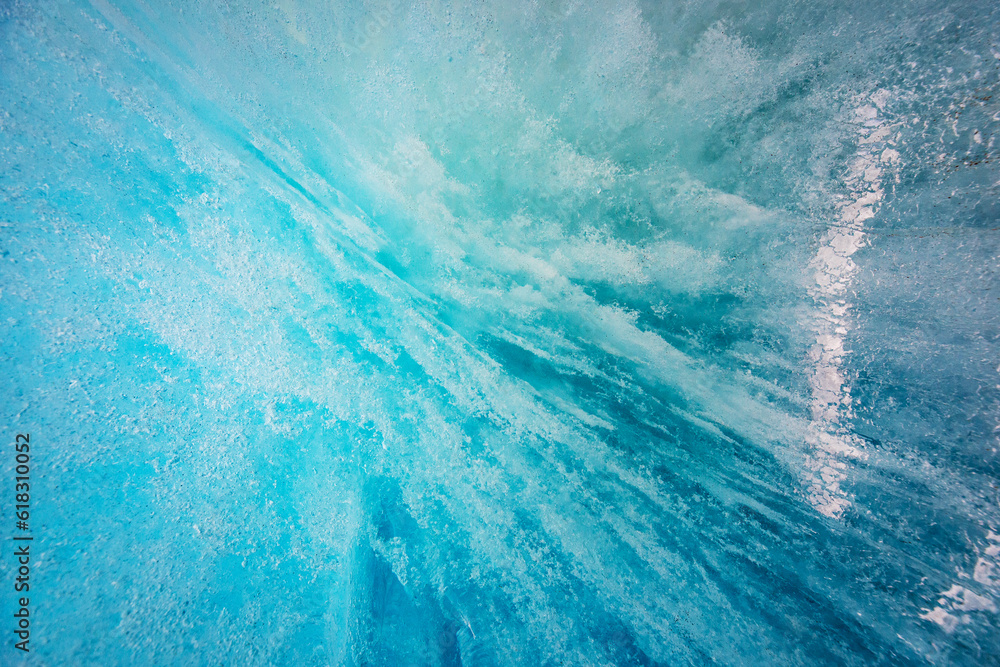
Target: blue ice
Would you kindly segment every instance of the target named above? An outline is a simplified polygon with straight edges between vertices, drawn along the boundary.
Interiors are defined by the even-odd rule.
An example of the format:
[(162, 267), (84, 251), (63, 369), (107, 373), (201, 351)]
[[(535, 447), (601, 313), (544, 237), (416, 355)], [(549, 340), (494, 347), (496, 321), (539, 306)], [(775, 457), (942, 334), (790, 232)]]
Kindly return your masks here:
[(1000, 665), (1000, 235), (999, 231), (1000, 5), (965, 0), (762, 2), (603, 0), (482, 1), (11, 0), (0, 5), (0, 419), (4, 430), (0, 514), (5, 541), (14, 535), (14, 434), (32, 434), (31, 652), (14, 648), (15, 559), (1, 556), (3, 665)]

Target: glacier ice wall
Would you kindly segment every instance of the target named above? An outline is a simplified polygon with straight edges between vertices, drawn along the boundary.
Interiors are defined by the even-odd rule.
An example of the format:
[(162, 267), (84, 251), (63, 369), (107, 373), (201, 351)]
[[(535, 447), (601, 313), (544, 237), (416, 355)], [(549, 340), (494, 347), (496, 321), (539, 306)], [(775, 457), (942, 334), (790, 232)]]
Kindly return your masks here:
[[(1000, 7), (978, 2), (652, 2), (242, 1), (14, 0), (0, 5), (0, 369), (0, 424), (33, 434), (37, 542), (33, 664), (379, 665), (988, 664), (1000, 654), (1000, 415), (997, 132), (1000, 119)], [(11, 581), (13, 562), (2, 558), (0, 576)]]

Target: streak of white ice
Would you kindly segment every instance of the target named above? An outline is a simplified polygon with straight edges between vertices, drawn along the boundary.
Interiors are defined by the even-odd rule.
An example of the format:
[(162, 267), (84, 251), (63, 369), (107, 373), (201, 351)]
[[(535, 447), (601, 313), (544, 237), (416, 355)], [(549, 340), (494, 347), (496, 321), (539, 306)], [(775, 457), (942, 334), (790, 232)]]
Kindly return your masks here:
[(884, 170), (898, 161), (898, 152), (887, 146), (892, 128), (880, 114), (888, 100), (888, 91), (880, 90), (859, 102), (848, 122), (856, 129), (857, 150), (846, 178), (848, 195), (838, 207), (839, 217), (824, 235), (810, 265), (814, 279), (808, 290), (817, 308), (810, 326), (816, 338), (808, 356), (813, 365), (810, 378), (812, 425), (809, 437), (810, 452), (805, 471), (808, 500), (821, 514), (838, 519), (851, 504), (848, 495), (841, 487), (850, 461), (866, 457), (860, 439), (846, 430), (845, 425), (852, 415), (852, 397), (842, 369), (845, 353), (844, 339), (851, 326), (853, 305), (850, 300), (850, 293), (858, 268), (852, 257), (866, 242), (866, 221), (874, 217), (884, 196)]

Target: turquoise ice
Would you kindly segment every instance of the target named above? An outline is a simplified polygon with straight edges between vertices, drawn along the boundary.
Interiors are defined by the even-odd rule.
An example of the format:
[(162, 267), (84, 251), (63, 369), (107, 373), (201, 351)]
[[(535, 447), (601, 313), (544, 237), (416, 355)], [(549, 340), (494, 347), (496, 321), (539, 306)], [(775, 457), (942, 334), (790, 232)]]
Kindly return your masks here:
[(14, 434), (32, 434), (32, 653), (13, 649), (14, 558), (0, 556), (2, 665), (751, 665), (996, 664), (1000, 650), (1000, 169), (1000, 5), (962, 0), (772, 2), (541, 0), (536, 2), (11, 0), (0, 4), (0, 508), (4, 543), (13, 535)]

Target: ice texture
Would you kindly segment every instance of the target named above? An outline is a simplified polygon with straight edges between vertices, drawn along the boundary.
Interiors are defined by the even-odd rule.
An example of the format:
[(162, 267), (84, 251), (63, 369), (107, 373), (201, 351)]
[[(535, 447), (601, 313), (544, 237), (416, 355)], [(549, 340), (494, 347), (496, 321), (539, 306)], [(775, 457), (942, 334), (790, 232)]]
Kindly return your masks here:
[[(998, 664), (1000, 652), (1000, 281), (1000, 170), (1000, 4), (967, 0), (757, 2), (598, 0), (481, 1), (11, 0), (0, 4), (0, 415), (6, 439), (30, 431), (33, 461), (32, 654), (15, 653), (6, 623), (0, 661), (38, 665), (755, 665)], [(13, 457), (3, 443), (2, 530), (12, 527)], [(15, 560), (0, 557), (4, 618), (10, 618)]]

